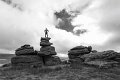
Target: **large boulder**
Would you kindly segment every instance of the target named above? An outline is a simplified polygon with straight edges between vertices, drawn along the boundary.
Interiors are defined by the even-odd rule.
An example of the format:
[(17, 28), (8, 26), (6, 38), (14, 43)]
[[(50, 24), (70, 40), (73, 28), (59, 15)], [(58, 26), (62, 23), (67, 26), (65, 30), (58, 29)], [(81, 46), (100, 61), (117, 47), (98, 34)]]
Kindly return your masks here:
[(38, 55), (45, 56), (52, 55), (56, 55), (58, 53), (55, 52), (55, 48), (52, 46), (45, 46), (47, 47), (42, 47), (40, 48), (40, 52), (38, 52)]
[(78, 46), (76, 47), (75, 47), (69, 50), (68, 53), (69, 59), (73, 59), (79, 56), (81, 56), (85, 54), (89, 54), (92, 50), (92, 47), (91, 46), (85, 47), (87, 46)]
[(68, 55), (76, 55), (77, 56), (87, 54), (89, 53), (88, 49), (84, 48), (86, 49), (76, 50), (72, 50), (68, 51)]
[(117, 57), (118, 53), (112, 50), (107, 50), (109, 51), (98, 52), (94, 53), (86, 54), (80, 57), (85, 61), (90, 61), (98, 59), (106, 60), (110, 59), (109, 60), (113, 58)]
[(61, 62), (60, 58), (57, 56), (46, 56), (45, 55), (44, 60), (46, 66), (51, 66), (60, 64)]
[(31, 45), (25, 44), (27, 45), (24, 45), (19, 48), (15, 50), (15, 54), (18, 56), (23, 55), (35, 55), (33, 47), (29, 46)]

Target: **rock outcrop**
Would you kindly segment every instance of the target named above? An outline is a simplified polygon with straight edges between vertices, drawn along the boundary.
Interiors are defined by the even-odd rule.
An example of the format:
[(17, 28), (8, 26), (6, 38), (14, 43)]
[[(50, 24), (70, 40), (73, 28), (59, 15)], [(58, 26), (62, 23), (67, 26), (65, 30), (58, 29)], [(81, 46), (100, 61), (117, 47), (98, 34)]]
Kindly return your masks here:
[(83, 46), (79, 46), (72, 48), (68, 53), (70, 64), (71, 66), (76, 67), (76, 66), (79, 67), (81, 67), (77, 65), (83, 64), (87, 65), (85, 64), (92, 66), (97, 66), (99, 68), (110, 68), (116, 66), (120, 64), (120, 53), (116, 52), (112, 50), (109, 50), (101, 52), (97, 52), (96, 50), (92, 50), (92, 47), (91, 46), (87, 47)]
[(26, 55), (28, 56), (23, 55), (21, 56), (17, 56), (12, 58), (11, 61), (12, 65), (17, 67), (17, 66), (21, 67), (19, 66), (24, 67), (32, 67), (33, 66), (42, 67), (43, 63), (42, 57), (36, 56), (38, 55)]
[(68, 53), (69, 61), (71, 62), (75, 62), (73, 61), (78, 62), (83, 62), (83, 61), (80, 57), (83, 55), (88, 54), (92, 51), (92, 47), (91, 46), (85, 47), (87, 46), (78, 46), (76, 47), (75, 47), (69, 50)]
[(24, 45), (19, 48), (15, 50), (15, 54), (18, 56), (23, 55), (35, 55), (33, 47), (29, 46), (31, 45), (26, 44)]
[(92, 61), (98, 59), (105, 60), (109, 60), (114, 58), (118, 56), (118, 53), (112, 50), (107, 50), (109, 51), (98, 52), (94, 53), (86, 54), (81, 57), (85, 62), (90, 61)]
[(41, 46), (39, 53), (38, 51), (38, 55), (41, 56), (42, 56), (44, 64), (48, 66), (56, 65), (61, 63), (61, 61), (59, 57), (55, 56), (57, 54), (55, 50), (55, 47), (51, 46), (53, 44), (48, 41), (52, 38), (46, 37), (41, 37), (40, 47)]
[(43, 61), (42, 57), (38, 56), (35, 52), (33, 48), (34, 47), (29, 46), (31, 45), (25, 44), (27, 45), (24, 45), (17, 49), (15, 51), (16, 56), (12, 58), (11, 59), (11, 63), (13, 67), (29, 67), (34, 66), (41, 67), (43, 65)]

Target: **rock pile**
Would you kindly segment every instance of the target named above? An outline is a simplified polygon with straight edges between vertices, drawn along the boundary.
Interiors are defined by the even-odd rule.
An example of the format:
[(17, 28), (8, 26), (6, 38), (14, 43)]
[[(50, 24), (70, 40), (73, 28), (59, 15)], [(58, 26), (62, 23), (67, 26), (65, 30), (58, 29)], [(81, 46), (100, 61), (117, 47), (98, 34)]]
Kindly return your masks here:
[(42, 57), (38, 56), (35, 52), (33, 48), (34, 47), (32, 47), (29, 45), (26, 45), (22, 46), (19, 48), (15, 50), (15, 52), (16, 56), (12, 58), (11, 59), (12, 66), (19, 67), (17, 66), (22, 67), (26, 67), (35, 66), (40, 67), (44, 64), (43, 63)]
[(42, 38), (44, 37), (41, 38), (40, 47), (41, 45), (40, 51), (34, 51), (34, 48), (27, 44), (22, 46), (19, 48), (15, 50), (15, 54), (16, 56), (12, 58), (11, 59), (12, 66), (18, 67), (16, 66), (27, 67), (33, 66), (38, 67), (42, 67), (43, 65), (50, 66), (57, 65), (61, 63), (61, 61), (59, 57), (55, 56), (57, 54), (55, 50), (55, 47), (51, 46), (53, 44), (48, 41), (52, 38), (46, 37)]
[(57, 54), (55, 50), (55, 47), (51, 46), (53, 44), (48, 41), (52, 38), (46, 37), (41, 37), (41, 42), (40, 43), (41, 49), (40, 47), (40, 52), (37, 53), (39, 54), (37, 55), (42, 56), (44, 64), (47, 65), (51, 66), (54, 65), (62, 63), (61, 62), (60, 58), (54, 55), (56, 55)]
[(75, 66), (74, 65), (76, 66), (76, 64), (79, 65), (80, 64), (84, 64), (98, 66), (100, 68), (107, 68), (111, 67), (116, 66), (120, 63), (120, 53), (116, 52), (112, 50), (109, 50), (101, 52), (97, 52), (96, 50), (92, 50), (92, 47), (90, 46), (87, 47), (83, 46), (79, 46), (75, 47), (69, 50), (71, 51), (68, 52), (69, 60), (71, 62), (71, 66)]
[(83, 62), (83, 61), (80, 57), (83, 55), (88, 54), (92, 51), (92, 47), (91, 46), (85, 47), (87, 46), (78, 46), (76, 47), (75, 47), (69, 50), (68, 53), (69, 61), (74, 63), (75, 62)]

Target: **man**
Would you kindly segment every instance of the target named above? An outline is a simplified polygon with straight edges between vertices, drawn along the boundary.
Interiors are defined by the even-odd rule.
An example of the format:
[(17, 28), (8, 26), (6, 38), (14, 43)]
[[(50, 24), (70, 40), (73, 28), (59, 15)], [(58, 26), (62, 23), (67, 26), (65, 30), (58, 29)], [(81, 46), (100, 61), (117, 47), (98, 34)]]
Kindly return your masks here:
[(50, 31), (46, 28), (44, 31), (45, 33), (45, 37), (48, 37), (48, 32)]

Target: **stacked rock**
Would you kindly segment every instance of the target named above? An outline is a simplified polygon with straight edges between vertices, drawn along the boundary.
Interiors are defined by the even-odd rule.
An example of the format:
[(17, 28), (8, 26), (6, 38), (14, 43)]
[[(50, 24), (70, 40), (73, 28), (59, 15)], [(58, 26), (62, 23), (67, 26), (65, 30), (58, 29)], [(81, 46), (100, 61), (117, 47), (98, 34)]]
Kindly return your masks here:
[(53, 44), (48, 41), (52, 38), (46, 37), (41, 37), (41, 38), (40, 47), (41, 45), (40, 52), (37, 54), (40, 56), (42, 56), (44, 64), (50, 66), (58, 64), (62, 63), (61, 62), (61, 61), (59, 57), (55, 56), (57, 54), (55, 50), (55, 47), (51, 46)]
[(11, 59), (12, 66), (19, 67), (17, 66), (22, 67), (27, 67), (34, 66), (41, 67), (43, 65), (43, 61), (42, 57), (38, 56), (35, 52), (33, 48), (34, 47), (29, 46), (31, 45), (25, 44), (27, 45), (22, 46), (19, 48), (15, 50), (15, 54), (16, 56), (12, 58)]
[(75, 47), (69, 50), (68, 53), (69, 61), (72, 62), (76, 61), (81, 62), (82, 61), (83, 63), (83, 61), (80, 57), (85, 54), (89, 54), (92, 50), (92, 47), (91, 46), (85, 47), (87, 46), (78, 46), (76, 47)]

